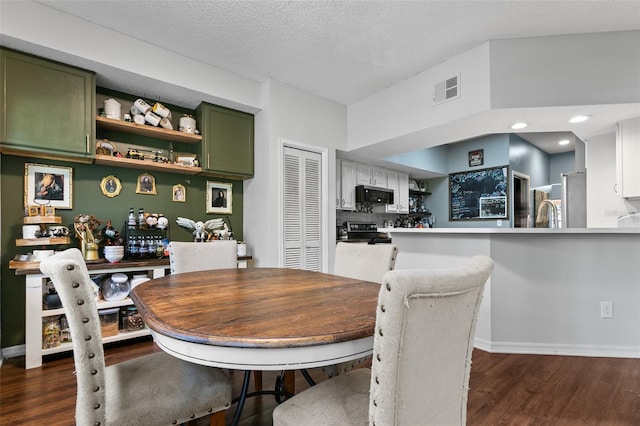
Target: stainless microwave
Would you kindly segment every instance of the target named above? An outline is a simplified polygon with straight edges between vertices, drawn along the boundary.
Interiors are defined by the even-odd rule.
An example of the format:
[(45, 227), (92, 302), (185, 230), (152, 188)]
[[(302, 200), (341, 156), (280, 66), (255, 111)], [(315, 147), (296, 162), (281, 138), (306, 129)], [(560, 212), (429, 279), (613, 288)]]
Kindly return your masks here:
[(356, 203), (363, 204), (363, 203), (378, 204), (394, 204), (394, 191), (389, 189), (368, 186), (362, 185), (358, 185), (356, 188)]

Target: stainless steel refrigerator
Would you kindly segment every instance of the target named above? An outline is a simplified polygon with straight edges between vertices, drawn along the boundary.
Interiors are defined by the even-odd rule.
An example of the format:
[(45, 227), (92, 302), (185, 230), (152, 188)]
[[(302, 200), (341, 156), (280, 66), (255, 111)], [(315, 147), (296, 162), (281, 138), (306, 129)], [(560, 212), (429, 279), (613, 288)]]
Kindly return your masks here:
[(566, 228), (587, 228), (587, 205), (586, 200), (587, 196), (586, 185), (586, 172), (574, 172), (570, 173), (563, 173), (561, 176), (561, 227)]

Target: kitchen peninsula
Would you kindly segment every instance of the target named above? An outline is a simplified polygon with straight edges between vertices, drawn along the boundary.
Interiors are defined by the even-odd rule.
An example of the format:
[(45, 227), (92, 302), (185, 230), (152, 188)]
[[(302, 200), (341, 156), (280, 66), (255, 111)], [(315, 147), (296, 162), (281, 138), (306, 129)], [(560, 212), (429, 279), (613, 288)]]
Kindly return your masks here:
[[(475, 342), (475, 346), (492, 352), (624, 357), (640, 358), (640, 334), (637, 329), (640, 322), (640, 228), (579, 228), (559, 229), (537, 228), (383, 228), (380, 232), (388, 232), (399, 249), (396, 269), (439, 268), (458, 265), (471, 255), (488, 255), (495, 261), (494, 271), (486, 288), (479, 315)], [(602, 302), (613, 302), (612, 318), (607, 318), (601, 310)]]

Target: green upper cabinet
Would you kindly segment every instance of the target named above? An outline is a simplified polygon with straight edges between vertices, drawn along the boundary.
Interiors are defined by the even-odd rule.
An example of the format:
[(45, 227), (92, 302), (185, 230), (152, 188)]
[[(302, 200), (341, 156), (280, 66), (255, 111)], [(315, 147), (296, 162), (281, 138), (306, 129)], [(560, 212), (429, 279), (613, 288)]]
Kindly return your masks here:
[(200, 129), (203, 137), (202, 142), (202, 163), (203, 173), (219, 176), (238, 179), (247, 179), (253, 177), (254, 171), (254, 115), (202, 102), (197, 109), (197, 125)]
[(93, 155), (93, 141), (95, 137), (95, 74), (87, 71), (10, 50), (0, 49), (0, 79), (2, 83), (0, 113), (0, 147), (3, 152), (11, 152), (31, 156), (48, 157), (46, 156), (90, 160)]

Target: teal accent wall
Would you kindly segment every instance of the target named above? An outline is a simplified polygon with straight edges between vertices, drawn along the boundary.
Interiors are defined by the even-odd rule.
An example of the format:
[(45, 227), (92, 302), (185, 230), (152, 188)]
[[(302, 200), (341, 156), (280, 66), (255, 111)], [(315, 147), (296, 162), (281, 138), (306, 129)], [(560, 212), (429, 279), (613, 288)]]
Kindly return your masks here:
[[(9, 262), (16, 254), (30, 252), (34, 247), (16, 247), (15, 240), (21, 237), (24, 213), (23, 199), (25, 163), (33, 163), (73, 167), (73, 210), (56, 210), (56, 215), (62, 217), (62, 223), (71, 227), (75, 214), (93, 214), (105, 224), (107, 220), (112, 220), (114, 227), (121, 232), (130, 207), (134, 207), (136, 213), (141, 206), (148, 213), (163, 213), (170, 221), (169, 236), (172, 241), (191, 241), (193, 237), (190, 231), (176, 225), (175, 220), (179, 216), (202, 221), (218, 217), (228, 217), (236, 240), (243, 240), (243, 182), (239, 181), (145, 170), (142, 163), (140, 169), (119, 168), (92, 164), (85, 164), (2, 155), (0, 159), (1, 181), (1, 254), (0, 310), (2, 329), (2, 348), (24, 344), (25, 288), (25, 277), (15, 275), (15, 271), (9, 269)], [(226, 216), (207, 214), (205, 196), (207, 181), (218, 182), (231, 182), (233, 186), (232, 201), (233, 214)], [(99, 186), (101, 179), (110, 173), (119, 178), (123, 186), (120, 196), (110, 198), (103, 195)], [(156, 178), (157, 195), (144, 195), (135, 193), (137, 177), (146, 171)], [(185, 203), (172, 201), (172, 187), (175, 183), (186, 186), (187, 196)], [(77, 241), (73, 237), (71, 246), (78, 247)], [(57, 250), (68, 246), (55, 246)]]

